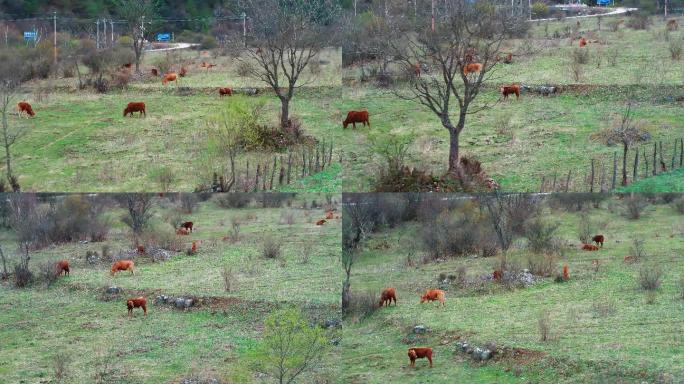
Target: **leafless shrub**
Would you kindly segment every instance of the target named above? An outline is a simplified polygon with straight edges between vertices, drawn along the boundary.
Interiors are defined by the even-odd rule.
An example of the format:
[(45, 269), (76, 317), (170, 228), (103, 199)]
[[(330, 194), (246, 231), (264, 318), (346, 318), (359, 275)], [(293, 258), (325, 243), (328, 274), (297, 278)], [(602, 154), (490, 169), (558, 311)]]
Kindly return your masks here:
[(580, 82), (583, 77), (584, 73), (584, 70), (581, 64), (578, 63), (573, 61), (574, 62), (571, 62), (569, 66), (570, 72), (574, 81), (576, 82)]
[(71, 359), (66, 353), (62, 352), (58, 352), (53, 358), (53, 364), (54, 376), (57, 383), (61, 383), (66, 382), (69, 376), (68, 366), (71, 361)]
[(540, 339), (543, 343), (550, 339), (550, 326), (551, 328), (550, 320), (550, 316), (548, 312), (542, 309), (538, 316), (538, 328), (540, 335)]
[(610, 48), (606, 50), (606, 56), (608, 64), (613, 67), (617, 66), (618, 59), (619, 55), (619, 50), (616, 48)]
[(263, 242), (262, 249), (262, 256), (269, 259), (277, 259), (281, 254), (281, 249), (282, 243), (271, 236), (266, 236)]
[(380, 294), (372, 290), (369, 289), (359, 293), (351, 291), (349, 299), (349, 309), (347, 313), (357, 318), (361, 319), (370, 316), (373, 312), (379, 308), (379, 302)]
[(645, 300), (646, 304), (652, 305), (656, 303), (657, 297), (657, 292), (653, 290), (650, 290), (646, 292), (646, 295)]
[(221, 271), (222, 280), (224, 287), (225, 292), (230, 292), (235, 289), (236, 283), (237, 283), (237, 279), (234, 273), (233, 274), (232, 268), (224, 266)]
[(495, 129), (497, 134), (508, 138), (512, 138), (514, 136), (514, 132), (517, 127), (513, 122), (511, 116), (507, 115), (499, 115), (494, 122)]
[(224, 193), (216, 195), (215, 201), (220, 207), (225, 209), (236, 208), (243, 208), (248, 206), (252, 202), (253, 198), (253, 194), (243, 193)]
[(638, 280), (640, 285), (642, 289), (649, 291), (650, 290), (656, 290), (660, 288), (663, 271), (659, 266), (655, 265), (643, 265), (639, 271)]
[(552, 275), (555, 269), (556, 265), (556, 256), (552, 254), (546, 253), (533, 253), (527, 256), (528, 268), (532, 274), (539, 276), (543, 276), (547, 277)]
[(61, 271), (57, 266), (55, 262), (48, 261), (41, 264), (40, 267), (40, 278), (47, 288), (51, 287), (58, 279), (60, 275)]
[(637, 237), (635, 237), (632, 241), (631, 251), (633, 256), (635, 257), (636, 261), (641, 261), (646, 255), (645, 248), (644, 250), (644, 245), (645, 241), (641, 238)]
[(612, 32), (616, 32), (618, 31), (620, 26), (623, 22), (625, 20), (617, 19), (610, 19), (607, 23), (610, 31)]
[(553, 241), (554, 235), (560, 224), (558, 223), (550, 223), (542, 219), (539, 215), (535, 220), (530, 221), (526, 226), (525, 234), (528, 240), (528, 246), (533, 252), (537, 253), (547, 251), (549, 251), (554, 242)]
[(642, 11), (643, 12), (634, 12), (628, 19), (626, 25), (630, 28), (636, 30), (643, 30), (647, 29), (650, 25), (651, 21), (647, 13)]
[(649, 205), (648, 200), (640, 194), (633, 194), (623, 200), (623, 207), (624, 211), (623, 213), (627, 218), (632, 220), (636, 220), (640, 219), (643, 214), (645, 210)]
[(253, 65), (246, 61), (241, 61), (243, 60), (239, 61), (235, 67), (236, 74), (241, 77), (250, 77), (253, 72)]
[(669, 51), (672, 59), (675, 60), (680, 60), (682, 56), (683, 46), (682, 42), (683, 41), (674, 39), (670, 41), (669, 46)]
[(15, 285), (18, 288), (23, 288), (28, 286), (33, 280), (33, 274), (28, 267), (28, 264), (20, 263), (15, 265), (14, 271)]
[(595, 230), (593, 224), (590, 220), (587, 214), (581, 214), (578, 224), (578, 228), (579, 240), (583, 243), (589, 243), (594, 234)]
[(588, 64), (590, 59), (589, 51), (585, 48), (574, 48), (571, 54), (572, 62), (572, 63), (585, 65), (583, 64)]
[(463, 266), (459, 266), (456, 272), (454, 283), (455, 283), (457, 287), (461, 288), (465, 288), (467, 284), (467, 269), (466, 267), (462, 265)]
[(235, 243), (235, 242), (239, 241), (242, 222), (241, 218), (236, 217), (232, 217), (230, 222), (231, 224), (231, 233), (230, 238), (231, 242)]

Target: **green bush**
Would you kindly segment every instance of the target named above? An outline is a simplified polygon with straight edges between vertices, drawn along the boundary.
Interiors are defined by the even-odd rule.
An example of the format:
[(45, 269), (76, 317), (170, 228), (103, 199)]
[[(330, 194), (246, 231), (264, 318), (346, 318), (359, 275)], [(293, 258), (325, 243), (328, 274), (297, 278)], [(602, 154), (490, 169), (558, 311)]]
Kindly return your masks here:
[(539, 2), (537, 2), (532, 5), (532, 15), (537, 18), (544, 18), (549, 16), (550, 12), (549, 8), (545, 3)]

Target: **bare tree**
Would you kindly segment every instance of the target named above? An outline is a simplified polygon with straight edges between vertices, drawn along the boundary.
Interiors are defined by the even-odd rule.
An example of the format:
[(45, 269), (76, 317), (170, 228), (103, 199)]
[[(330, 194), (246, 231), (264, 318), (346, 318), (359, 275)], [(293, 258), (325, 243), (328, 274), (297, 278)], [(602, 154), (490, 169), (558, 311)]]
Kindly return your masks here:
[(136, 72), (140, 72), (139, 66), (143, 53), (144, 43), (149, 29), (149, 25), (153, 16), (155, 15), (157, 7), (155, 1), (151, 0), (117, 0), (116, 4), (119, 15), (125, 23), (125, 27), (130, 33), (133, 41), (132, 44), (135, 56), (135, 68)]
[(0, 112), (2, 115), (2, 144), (4, 148), (4, 154), (7, 180), (15, 192), (19, 192), (20, 188), (17, 177), (13, 174), (11, 147), (21, 138), (27, 133), (27, 125), (10, 126), (8, 116), (14, 104), (15, 98), (20, 90), (25, 74), (25, 66), (21, 57), (17, 52), (5, 51), (0, 56), (0, 60), (3, 64), (0, 67)]
[(291, 1), (286, 2), (275, 0), (248, 0), (246, 6), (246, 11), (250, 16), (252, 26), (253, 44), (257, 48), (247, 48), (239, 58), (246, 66), (250, 75), (271, 87), (281, 102), (280, 126), (284, 129), (288, 127), (290, 101), (293, 97), (296, 89), (312, 81), (301, 81), (301, 73), (325, 46), (332, 43), (335, 30), (334, 21), (339, 8), (332, 0)]
[(642, 128), (640, 122), (634, 120), (632, 114), (632, 103), (630, 100), (624, 112), (620, 117), (615, 119), (611, 126), (604, 129), (597, 134), (599, 140), (609, 145), (617, 143), (621, 144), (623, 148), (622, 171), (622, 185), (624, 186), (628, 184), (627, 173), (627, 160), (629, 148), (634, 144), (648, 140), (648, 132)]
[(353, 267), (360, 254), (360, 245), (366, 237), (373, 229), (375, 225), (375, 210), (377, 206), (376, 196), (360, 194), (352, 194), (344, 197), (343, 208), (343, 233), (342, 237), (343, 243), (341, 258), (342, 265), (345, 272), (345, 279), (343, 283), (342, 296), (342, 308), (343, 312), (349, 309), (351, 284), (350, 280)]
[(124, 217), (124, 222), (132, 229), (135, 234), (139, 234), (147, 225), (153, 213), (152, 211), (153, 203), (153, 194), (143, 193), (130, 193), (125, 196), (125, 202), (128, 212), (128, 216)]
[(476, 105), (472, 104), (480, 93), (484, 83), (493, 79), (503, 39), (512, 31), (517, 20), (506, 7), (483, 2), (475, 4), (461, 0), (445, 0), (445, 6), (438, 9), (434, 29), (429, 28), (430, 20), (420, 17), (406, 30), (398, 30), (398, 23), (394, 24), (393, 39), (389, 41), (389, 48), (398, 63), (408, 68), (418, 65), (427, 65), (430, 69), (430, 75), (418, 76), (413, 79), (408, 91), (397, 89), (396, 93), (399, 97), (416, 102), (426, 107), (438, 117), (441, 124), (450, 134), (450, 144), (448, 169), (450, 174), (459, 177), (459, 137), (465, 127), (467, 116), (484, 110), (491, 107), (491, 103)]

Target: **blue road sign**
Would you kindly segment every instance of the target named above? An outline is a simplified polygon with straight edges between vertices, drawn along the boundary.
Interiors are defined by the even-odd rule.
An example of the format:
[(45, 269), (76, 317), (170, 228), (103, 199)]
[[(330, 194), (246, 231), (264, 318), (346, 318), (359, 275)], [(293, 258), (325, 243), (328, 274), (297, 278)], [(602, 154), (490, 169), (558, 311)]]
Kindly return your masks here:
[(171, 39), (171, 34), (169, 33), (158, 33), (157, 36), (157, 41), (170, 41)]
[(35, 41), (37, 37), (37, 33), (38, 32), (34, 31), (23, 32), (24, 38), (26, 41), (31, 40)]

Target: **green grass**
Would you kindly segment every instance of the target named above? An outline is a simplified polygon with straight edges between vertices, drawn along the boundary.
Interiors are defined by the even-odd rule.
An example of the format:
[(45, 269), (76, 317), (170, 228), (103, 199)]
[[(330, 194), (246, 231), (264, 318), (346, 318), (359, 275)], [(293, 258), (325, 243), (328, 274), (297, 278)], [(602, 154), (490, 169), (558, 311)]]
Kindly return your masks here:
[[(70, 382), (91, 382), (100, 361), (109, 361), (120, 383), (166, 383), (188, 376), (201, 374), (235, 382), (262, 382), (250, 370), (243, 358), (259, 339), (264, 317), (277, 306), (295, 305), (320, 318), (337, 317), (339, 294), (336, 282), (341, 278), (337, 266), (341, 220), (331, 220), (322, 227), (313, 223), (324, 216), (324, 211), (295, 208), (250, 208), (225, 210), (210, 202), (201, 203), (197, 212), (183, 217), (195, 222), (196, 232), (182, 239), (188, 248), (192, 240), (199, 240), (199, 253), (188, 257), (184, 252), (174, 253), (169, 261), (153, 263), (142, 257), (136, 259), (136, 275), (121, 273), (114, 277), (110, 276), (108, 263), (88, 265), (84, 257), (87, 250), (100, 250), (103, 243), (70, 243), (44, 249), (32, 254), (31, 265), (35, 268), (43, 261), (69, 259), (72, 273), (48, 289), (37, 283), (29, 289), (14, 289), (8, 282), (0, 284), (0, 338), (4, 342), (0, 352), (0, 377), (2, 382), (31, 383), (52, 378), (52, 358), (59, 352), (69, 356)], [(184, 311), (152, 304), (157, 294), (223, 297), (242, 300), (237, 304), (220, 307), (202, 307)], [(117, 220), (106, 243), (114, 253), (132, 248), (129, 232)], [(147, 319), (138, 310), (131, 321), (126, 316), (125, 297), (147, 295), (149, 305)], [(336, 350), (327, 350), (321, 367), (304, 377), (305, 382), (327, 376), (336, 370)], [(282, 242), (282, 261), (264, 259), (260, 253), (264, 236), (272, 236)], [(232, 243), (222, 241), (233, 217), (243, 218), (240, 242)], [(232, 268), (238, 282), (232, 292), (224, 292), (220, 271), (223, 266)], [(100, 299), (103, 288), (112, 285), (122, 287), (125, 293), (111, 302)], [(4, 231), (0, 240), (6, 253), (15, 248), (12, 233)], [(299, 195), (294, 206), (313, 200), (324, 201), (319, 195)], [(291, 211), (296, 222), (290, 225), (281, 223), (281, 216)], [(157, 208), (156, 218), (175, 208), (164, 205)], [(303, 264), (301, 259), (304, 250), (310, 253), (310, 262)], [(118, 219), (124, 211), (113, 210), (110, 215)]]
[(684, 190), (684, 168), (678, 168), (680, 169), (660, 174), (656, 176), (641, 180), (625, 187), (619, 189), (620, 192), (659, 192), (682, 191)]
[[(609, 200), (600, 208), (589, 213), (591, 220), (602, 224), (601, 232), (607, 239), (604, 248), (597, 252), (585, 252), (572, 248), (566, 249), (566, 259), (558, 262), (557, 271), (565, 264), (569, 265), (571, 281), (563, 284), (553, 283), (552, 278), (527, 288), (510, 291), (488, 282), (483, 290), (448, 288), (446, 308), (418, 303), (421, 293), (428, 288), (435, 288), (439, 273), (454, 274), (459, 266), (465, 266), (471, 278), (492, 273), (496, 259), (470, 257), (408, 267), (404, 263), (409, 243), (420, 242), (421, 224), (411, 223), (375, 234), (364, 248), (360, 261), (353, 271), (352, 289), (358, 291), (397, 287), (398, 306), (378, 310), (367, 319), (345, 322), (343, 361), (345, 382), (379, 383), (384, 382), (420, 383), (459, 380), (482, 383), (495, 382), (629, 382), (652, 381), (659, 375), (674, 383), (684, 377), (682, 338), (679, 331), (684, 320), (681, 315), (684, 303), (678, 296), (677, 282), (684, 272), (684, 229), (681, 216), (668, 206), (650, 206), (642, 220), (631, 221), (609, 211), (619, 209), (618, 201)], [(500, 347), (524, 348), (545, 354), (542, 359), (518, 362), (496, 359), (485, 364), (478, 364), (454, 352), (459, 337), (477, 345), (494, 342)], [(665, 270), (661, 289), (657, 291), (655, 304), (646, 304), (646, 293), (639, 288), (636, 279), (639, 268), (646, 263), (656, 263)], [(557, 234), (576, 245), (579, 214), (548, 212), (552, 220), (562, 223)], [(415, 370), (408, 367), (406, 351), (409, 346), (430, 346), (434, 348), (435, 368), (429, 369), (425, 360), (419, 360)], [(626, 265), (622, 259), (630, 253), (631, 239), (638, 236), (646, 239), (647, 261)], [(552, 339), (546, 343), (540, 341), (537, 325), (538, 313), (543, 310), (550, 312)], [(431, 328), (426, 338), (416, 345), (402, 341), (418, 323)], [(615, 304), (615, 313), (605, 316), (596, 315), (593, 303), (608, 299)], [(524, 258), (527, 251), (514, 247), (510, 258)], [(593, 271), (591, 261), (599, 258), (601, 265), (598, 274)]]

